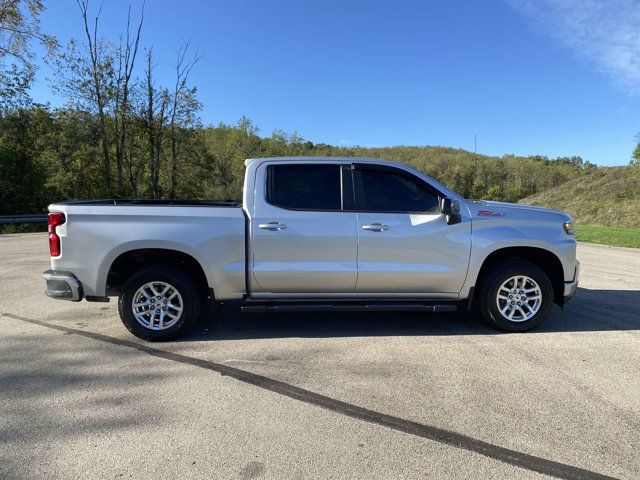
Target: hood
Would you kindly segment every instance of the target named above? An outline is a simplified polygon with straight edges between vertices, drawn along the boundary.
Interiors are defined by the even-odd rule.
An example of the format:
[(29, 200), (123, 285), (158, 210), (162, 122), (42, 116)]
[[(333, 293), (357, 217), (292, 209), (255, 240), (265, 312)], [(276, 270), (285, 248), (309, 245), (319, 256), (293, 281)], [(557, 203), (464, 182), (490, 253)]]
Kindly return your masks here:
[(522, 218), (560, 220), (563, 222), (568, 222), (573, 221), (572, 217), (568, 214), (561, 211), (535, 206), (496, 201), (478, 200), (464, 200), (474, 218), (478, 218), (487, 217), (491, 218), (510, 217)]

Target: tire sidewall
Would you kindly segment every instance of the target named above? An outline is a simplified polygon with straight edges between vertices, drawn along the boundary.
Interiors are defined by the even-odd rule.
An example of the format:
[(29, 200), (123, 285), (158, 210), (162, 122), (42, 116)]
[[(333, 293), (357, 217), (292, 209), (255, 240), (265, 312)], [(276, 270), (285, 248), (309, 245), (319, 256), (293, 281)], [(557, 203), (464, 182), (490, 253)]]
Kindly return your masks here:
[[(516, 332), (529, 330), (537, 326), (545, 320), (551, 310), (553, 302), (553, 288), (547, 275), (538, 266), (524, 262), (514, 262), (497, 269), (491, 277), (486, 287), (488, 291), (484, 295), (482, 309), (485, 316), (491, 325), (502, 330)], [(542, 302), (538, 311), (531, 319), (520, 322), (511, 321), (502, 316), (498, 308), (497, 301), (498, 290), (503, 283), (510, 278), (519, 275), (527, 276), (531, 278), (537, 283), (541, 290), (542, 296)]]
[[(140, 338), (151, 341), (160, 341), (172, 339), (182, 334), (195, 320), (198, 308), (196, 304), (198, 300), (196, 288), (188, 276), (178, 270), (168, 267), (154, 267), (142, 271), (131, 277), (124, 287), (118, 301), (119, 312), (123, 323), (131, 333)], [(178, 321), (169, 328), (162, 330), (152, 330), (139, 323), (135, 317), (131, 306), (134, 295), (141, 286), (152, 281), (161, 281), (170, 284), (180, 293), (183, 303), (183, 311)]]

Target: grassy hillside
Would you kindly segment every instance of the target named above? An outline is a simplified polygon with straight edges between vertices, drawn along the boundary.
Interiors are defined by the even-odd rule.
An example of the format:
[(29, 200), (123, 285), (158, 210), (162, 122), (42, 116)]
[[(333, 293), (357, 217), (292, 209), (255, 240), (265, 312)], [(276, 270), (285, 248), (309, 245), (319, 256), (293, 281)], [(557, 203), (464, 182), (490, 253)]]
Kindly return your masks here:
[(543, 206), (565, 211), (571, 214), (577, 223), (602, 226), (640, 229), (640, 166), (617, 167), (598, 168), (585, 175), (571, 180), (561, 185), (525, 198), (520, 203)]

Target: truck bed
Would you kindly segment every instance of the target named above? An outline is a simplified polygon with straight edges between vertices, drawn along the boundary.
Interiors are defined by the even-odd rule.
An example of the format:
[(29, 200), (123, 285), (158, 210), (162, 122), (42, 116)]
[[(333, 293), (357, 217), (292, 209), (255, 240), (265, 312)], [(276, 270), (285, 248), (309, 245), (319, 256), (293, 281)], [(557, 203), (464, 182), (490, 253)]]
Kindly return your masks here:
[(52, 269), (72, 271), (82, 283), (85, 296), (104, 296), (110, 267), (120, 255), (133, 251), (147, 250), (172, 252), (176, 251), (189, 255), (202, 267), (210, 287), (215, 288), (223, 298), (241, 298), (245, 291), (245, 219), (240, 203), (228, 201), (191, 200), (107, 199), (103, 200), (82, 200), (59, 202), (50, 205), (49, 211), (65, 213), (65, 223), (55, 228), (61, 239), (61, 255), (52, 259)]

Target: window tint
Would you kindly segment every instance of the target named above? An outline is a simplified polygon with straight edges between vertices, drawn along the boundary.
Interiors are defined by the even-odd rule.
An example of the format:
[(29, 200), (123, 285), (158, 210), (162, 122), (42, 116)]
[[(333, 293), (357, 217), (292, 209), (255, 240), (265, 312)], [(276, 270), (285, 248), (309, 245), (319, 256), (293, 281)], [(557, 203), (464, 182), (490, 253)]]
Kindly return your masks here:
[(314, 210), (341, 210), (341, 196), (340, 165), (305, 165), (299, 164), (297, 165), (272, 165), (268, 167), (268, 195), (267, 199), (270, 203), (284, 208)]
[(439, 202), (437, 193), (431, 189), (420, 180), (408, 174), (394, 169), (371, 169), (364, 167), (360, 167), (356, 170), (357, 186), (357, 206), (358, 210), (381, 212), (438, 212)]

